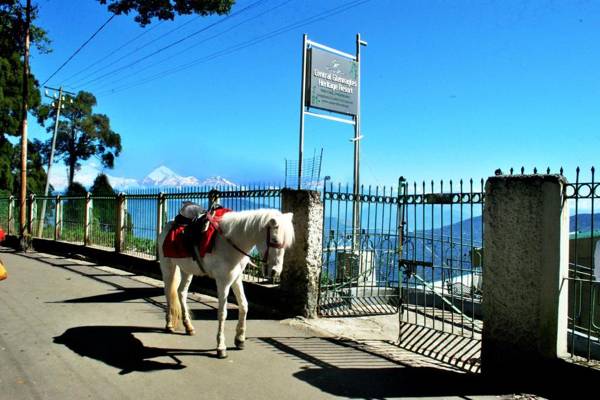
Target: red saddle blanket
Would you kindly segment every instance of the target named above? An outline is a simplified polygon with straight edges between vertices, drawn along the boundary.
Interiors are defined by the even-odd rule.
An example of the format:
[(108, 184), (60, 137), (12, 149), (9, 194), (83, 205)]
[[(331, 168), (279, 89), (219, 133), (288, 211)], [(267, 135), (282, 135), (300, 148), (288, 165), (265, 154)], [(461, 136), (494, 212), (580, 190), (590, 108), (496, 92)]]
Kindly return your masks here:
[[(211, 252), (214, 244), (216, 230), (214, 224), (209, 223), (205, 232), (194, 232), (191, 244), (186, 237), (186, 230), (190, 229), (192, 225), (184, 225), (174, 224), (169, 231), (163, 243), (163, 253), (165, 257), (176, 258), (185, 258), (194, 256), (191, 245), (197, 246), (199, 256), (202, 257)], [(226, 213), (232, 210), (225, 208), (220, 208), (215, 210), (212, 219), (218, 223), (219, 219)]]

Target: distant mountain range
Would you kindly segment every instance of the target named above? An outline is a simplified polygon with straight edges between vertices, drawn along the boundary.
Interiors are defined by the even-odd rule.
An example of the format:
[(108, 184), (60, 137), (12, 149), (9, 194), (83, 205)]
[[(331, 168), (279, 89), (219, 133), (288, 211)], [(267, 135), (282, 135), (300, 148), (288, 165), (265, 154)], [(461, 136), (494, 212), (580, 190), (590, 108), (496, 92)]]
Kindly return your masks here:
[(234, 187), (238, 185), (220, 176), (211, 177), (201, 180), (193, 176), (180, 176), (169, 168), (163, 165), (155, 169), (151, 172), (139, 182), (139, 186), (144, 187), (169, 187), (202, 186), (209, 186)]
[[(90, 188), (98, 175), (105, 172), (112, 187), (118, 190), (137, 189), (150, 189), (175, 188), (204, 186), (209, 187), (239, 187), (236, 183), (220, 176), (214, 176), (201, 180), (193, 176), (181, 176), (166, 166), (162, 165), (156, 168), (149, 173), (141, 180), (125, 177), (117, 177), (106, 173), (98, 164), (93, 163), (83, 166), (75, 175), (75, 180), (85, 187)], [(66, 174), (62, 170), (58, 169), (51, 175), (51, 183), (55, 190), (59, 192), (66, 190), (67, 184)]]

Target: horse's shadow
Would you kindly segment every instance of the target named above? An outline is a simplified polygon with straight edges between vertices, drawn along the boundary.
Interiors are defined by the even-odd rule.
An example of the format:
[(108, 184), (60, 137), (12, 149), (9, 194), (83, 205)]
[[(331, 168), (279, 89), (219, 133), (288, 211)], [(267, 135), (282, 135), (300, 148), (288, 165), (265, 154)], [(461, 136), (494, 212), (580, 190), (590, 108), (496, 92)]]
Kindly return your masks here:
[[(178, 370), (186, 367), (176, 356), (189, 355), (198, 355), (215, 358), (214, 349), (201, 350), (189, 350), (148, 347), (143, 344), (141, 340), (135, 337), (133, 333), (162, 333), (163, 331), (155, 328), (124, 326), (82, 326), (68, 329), (61, 335), (54, 338), (54, 343), (61, 344), (83, 357), (88, 357), (102, 362), (120, 370), (121, 375), (133, 372), (147, 372), (163, 370)], [(154, 360), (161, 357), (171, 358), (172, 362), (166, 362)]]

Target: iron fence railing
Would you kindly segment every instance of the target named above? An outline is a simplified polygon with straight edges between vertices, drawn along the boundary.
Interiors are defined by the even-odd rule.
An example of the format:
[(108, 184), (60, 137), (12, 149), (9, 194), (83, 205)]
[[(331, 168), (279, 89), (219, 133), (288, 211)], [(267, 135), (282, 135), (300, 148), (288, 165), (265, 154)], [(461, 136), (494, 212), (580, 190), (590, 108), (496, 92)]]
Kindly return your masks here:
[(402, 275), (403, 311), (401, 318), (403, 323), (420, 325), (450, 333), (476, 338), (480, 337), (482, 327), (481, 322), (482, 279), (484, 235), (483, 228), (484, 182), (465, 181), (460, 180), (457, 185), (451, 181), (446, 184), (442, 181), (437, 186), (434, 182), (406, 185), (401, 200), (404, 210), (403, 244), (399, 264)]
[(581, 170), (577, 168), (574, 182), (565, 184), (565, 197), (569, 202), (570, 217), (569, 224), (569, 324), (569, 350), (572, 357), (584, 357), (587, 361), (593, 360), (600, 360), (600, 241), (600, 216), (597, 212), (600, 205), (600, 182), (596, 181), (595, 168), (591, 169), (588, 177), (582, 178)]
[[(157, 237), (165, 222), (173, 219), (185, 201), (192, 201), (208, 208), (211, 202), (218, 201), (222, 206), (238, 211), (265, 208), (281, 209), (281, 189), (275, 186), (263, 187), (255, 186), (247, 188), (214, 188), (206, 187), (184, 190), (174, 189), (161, 194), (155, 191), (136, 191), (113, 196), (31, 196), (28, 200), (28, 229), (33, 237), (64, 241), (80, 245), (95, 246), (147, 259), (157, 259)], [(11, 197), (0, 198), (0, 227), (9, 233), (16, 234), (19, 211), (17, 202)], [(258, 254), (254, 262), (259, 268), (248, 267), (244, 277), (246, 281), (267, 282), (267, 278), (263, 276)]]
[(362, 187), (359, 195), (355, 196), (349, 187), (329, 183), (324, 186), (323, 198), (324, 206), (322, 267), (320, 279), (319, 313), (324, 316), (334, 316), (367, 315), (397, 312), (399, 304), (399, 282), (397, 266), (398, 230), (399, 207), (397, 190), (389, 188)]

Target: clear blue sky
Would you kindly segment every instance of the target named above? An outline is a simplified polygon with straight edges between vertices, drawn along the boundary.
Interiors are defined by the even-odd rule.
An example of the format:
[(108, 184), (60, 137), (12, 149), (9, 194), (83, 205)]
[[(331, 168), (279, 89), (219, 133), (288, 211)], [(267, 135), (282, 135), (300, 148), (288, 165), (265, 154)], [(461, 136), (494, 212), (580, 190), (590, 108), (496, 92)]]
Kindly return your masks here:
[[(362, 53), (362, 126), (361, 171), (363, 183), (394, 185), (401, 174), (413, 181), (488, 177), (497, 167), (565, 167), (569, 177), (577, 165), (587, 168), (596, 163), (600, 142), (600, 1), (426, 1), (372, 0), (341, 13), (292, 30), (255, 45), (172, 74), (161, 73), (197, 60), (344, 4), (355, 3), (348, 0), (312, 1), (266, 0), (247, 12), (229, 19), (168, 50), (93, 82), (89, 81), (136, 60), (224, 17), (197, 18), (184, 17), (155, 26), (157, 21), (143, 29), (126, 16), (116, 16), (48, 85), (69, 85), (71, 90), (89, 90), (98, 96), (98, 111), (109, 115), (114, 130), (122, 135), (123, 151), (110, 175), (140, 178), (163, 163), (182, 175), (206, 176), (219, 175), (240, 183), (283, 181), (284, 159), (297, 159), (302, 33), (307, 33), (311, 39), (353, 53), (357, 31), (369, 43)], [(32, 69), (42, 83), (111, 15), (96, 0), (38, 0), (39, 12), (37, 23), (48, 31), (54, 52), (47, 55), (33, 54)], [(345, 125), (307, 118), (305, 152), (324, 147), (323, 173), (337, 182), (352, 182), (352, 127)], [(150, 45), (92, 75), (93, 71), (110, 63), (150, 41)], [(49, 136), (31, 120), (31, 136), (42, 138)], [(105, 56), (149, 28), (149, 32), (111, 56)], [(256, 0), (238, 0), (232, 11), (238, 11)], [(185, 26), (169, 35), (163, 34), (187, 22)], [(158, 79), (132, 86), (158, 74)], [(257, 17), (225, 33), (236, 24)], [(71, 77), (91, 64), (88, 70)]]

